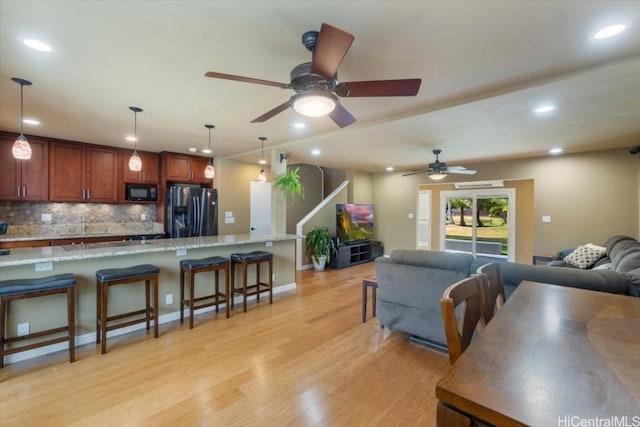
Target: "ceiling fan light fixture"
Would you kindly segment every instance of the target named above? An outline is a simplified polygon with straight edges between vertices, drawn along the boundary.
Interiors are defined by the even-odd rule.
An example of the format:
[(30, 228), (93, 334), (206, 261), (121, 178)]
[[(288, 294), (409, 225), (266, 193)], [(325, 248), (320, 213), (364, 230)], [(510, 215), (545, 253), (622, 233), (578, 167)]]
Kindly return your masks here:
[(443, 179), (447, 176), (447, 174), (438, 172), (428, 173), (428, 177), (433, 180), (439, 181)]
[(325, 116), (334, 110), (338, 101), (335, 95), (322, 91), (307, 91), (294, 95), (292, 102), (293, 109), (300, 114), (309, 117), (318, 117)]
[(23, 133), (24, 116), (23, 111), (23, 88), (26, 84), (28, 86), (32, 84), (31, 82), (21, 78), (13, 77), (11, 80), (20, 85), (20, 135), (16, 139), (12, 147), (12, 154), (16, 159), (25, 160), (31, 159), (32, 153), (31, 147), (27, 139)]

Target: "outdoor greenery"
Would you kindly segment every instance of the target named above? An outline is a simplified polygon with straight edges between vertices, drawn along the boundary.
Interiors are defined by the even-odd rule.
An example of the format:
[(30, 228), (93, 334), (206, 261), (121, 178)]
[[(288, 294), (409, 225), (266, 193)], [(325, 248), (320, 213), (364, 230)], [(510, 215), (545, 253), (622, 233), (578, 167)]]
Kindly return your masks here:
[(294, 169), (290, 169), (286, 172), (278, 175), (274, 178), (273, 185), (274, 188), (289, 196), (293, 205), (294, 205), (296, 196), (301, 195), (304, 199), (304, 189), (300, 180), (299, 171), (299, 166)]
[[(507, 243), (508, 235), (507, 226), (508, 204), (507, 199), (503, 198), (477, 198), (477, 214), (476, 218), (477, 228), (477, 239), (488, 242), (499, 242), (502, 246), (502, 253), (507, 254)], [(472, 234), (471, 199), (450, 199), (450, 205), (451, 209), (446, 211), (447, 218), (446, 237), (449, 238), (463, 240), (471, 240)]]

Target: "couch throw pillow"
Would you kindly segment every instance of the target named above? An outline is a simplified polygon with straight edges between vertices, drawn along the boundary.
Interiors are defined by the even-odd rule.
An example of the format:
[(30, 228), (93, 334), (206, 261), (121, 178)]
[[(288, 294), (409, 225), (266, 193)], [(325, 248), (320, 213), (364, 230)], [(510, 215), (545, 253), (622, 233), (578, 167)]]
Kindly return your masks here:
[(573, 252), (565, 257), (563, 261), (566, 263), (570, 264), (582, 269), (586, 269), (590, 267), (594, 264), (605, 254), (606, 248), (590, 244), (578, 246)]

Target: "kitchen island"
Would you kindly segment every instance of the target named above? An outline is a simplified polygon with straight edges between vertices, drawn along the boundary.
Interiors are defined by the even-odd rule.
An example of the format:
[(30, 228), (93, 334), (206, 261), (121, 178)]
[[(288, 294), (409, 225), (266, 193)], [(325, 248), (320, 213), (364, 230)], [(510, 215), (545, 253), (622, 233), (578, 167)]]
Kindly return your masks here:
[[(96, 270), (107, 268), (120, 268), (143, 264), (154, 264), (160, 268), (159, 285), (159, 306), (160, 324), (179, 319), (179, 308), (180, 260), (216, 256), (229, 257), (230, 253), (262, 250), (274, 253), (274, 293), (295, 287), (295, 247), (297, 235), (283, 234), (256, 236), (248, 234), (216, 236), (134, 241), (124, 241), (28, 248), (13, 248), (9, 255), (0, 256), (0, 280), (43, 277), (54, 274), (71, 273), (76, 276), (76, 344), (80, 345), (95, 340), (96, 309)], [(18, 323), (29, 322), (32, 331), (42, 330), (53, 324), (64, 324), (66, 318), (65, 299), (54, 297), (18, 301), (13, 304), (8, 323), (9, 332), (15, 333)], [(144, 298), (144, 287), (134, 285), (120, 286), (110, 294), (110, 306), (119, 312), (138, 309)], [(212, 274), (198, 274), (196, 278), (196, 295), (210, 292), (213, 278)], [(255, 269), (249, 269), (249, 281), (255, 280)], [(241, 275), (236, 275), (236, 286), (240, 285)], [(124, 328), (121, 333), (133, 330)]]

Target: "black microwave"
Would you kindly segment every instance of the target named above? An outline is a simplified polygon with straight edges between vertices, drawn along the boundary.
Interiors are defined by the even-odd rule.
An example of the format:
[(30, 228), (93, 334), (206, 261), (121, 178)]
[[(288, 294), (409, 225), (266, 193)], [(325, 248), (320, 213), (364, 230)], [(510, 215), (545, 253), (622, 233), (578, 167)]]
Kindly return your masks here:
[(158, 198), (157, 191), (157, 184), (125, 184), (125, 199), (128, 201), (137, 201), (152, 202), (156, 202)]

